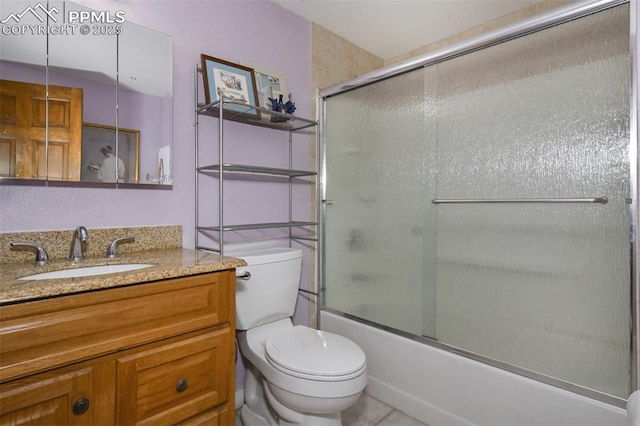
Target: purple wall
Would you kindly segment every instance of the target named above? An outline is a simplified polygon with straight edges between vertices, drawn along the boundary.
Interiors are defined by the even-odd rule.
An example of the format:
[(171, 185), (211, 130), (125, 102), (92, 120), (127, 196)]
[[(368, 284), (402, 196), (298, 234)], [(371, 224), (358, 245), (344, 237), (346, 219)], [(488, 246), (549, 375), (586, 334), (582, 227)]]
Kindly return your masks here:
[[(72, 229), (81, 224), (89, 228), (99, 228), (180, 224), (183, 228), (183, 247), (194, 247), (194, 101), (193, 96), (194, 66), (199, 63), (201, 53), (238, 63), (243, 62), (279, 72), (286, 80), (288, 88), (294, 95), (299, 115), (310, 116), (310, 23), (268, 0), (166, 1), (119, 2), (108, 0), (78, 1), (97, 10), (125, 11), (127, 20), (172, 36), (174, 44), (173, 187), (172, 191), (150, 190), (0, 186), (0, 232), (9, 232)], [(288, 160), (286, 134), (230, 123), (226, 128), (229, 135), (233, 134), (235, 140), (227, 145), (230, 161), (286, 168)], [(230, 194), (229, 208), (225, 214), (230, 223), (239, 223), (258, 215), (266, 220), (281, 218), (286, 212), (288, 191), (277, 191), (265, 198), (262, 185), (241, 182), (237, 192)], [(294, 168), (309, 168), (310, 149), (305, 141), (296, 152)], [(297, 198), (296, 211), (310, 211), (309, 195)], [(296, 322), (305, 322), (306, 309), (297, 309)], [(251, 207), (246, 201), (256, 199), (261, 203), (259, 208)], [(242, 384), (243, 370), (240, 365), (237, 386)]]
[[(128, 226), (178, 224), (183, 225), (183, 243), (186, 248), (193, 247), (194, 205), (193, 80), (194, 66), (199, 63), (201, 52), (230, 61), (256, 64), (269, 70), (276, 70), (285, 77), (289, 91), (294, 93), (299, 115), (309, 116), (310, 70), (310, 26), (307, 21), (267, 0), (221, 1), (161, 1), (119, 2), (108, 0), (85, 1), (96, 10), (125, 10), (127, 20), (173, 36), (174, 45), (174, 80), (173, 165), (174, 185), (172, 191), (114, 189), (54, 188), (11, 186), (0, 186), (0, 232), (71, 229), (81, 224), (98, 228)], [(229, 147), (229, 155), (233, 161), (264, 163), (277, 167), (286, 164), (286, 146), (280, 142), (282, 135), (234, 125), (227, 126), (228, 130), (236, 133), (239, 142)], [(286, 200), (282, 198), (272, 199), (263, 212), (267, 216), (280, 208)], [(297, 163), (306, 168), (310, 154), (307, 148)], [(243, 206), (238, 206), (238, 214), (245, 214)], [(260, 141), (261, 147), (255, 149), (254, 141)], [(231, 217), (235, 214), (232, 209), (226, 216)]]

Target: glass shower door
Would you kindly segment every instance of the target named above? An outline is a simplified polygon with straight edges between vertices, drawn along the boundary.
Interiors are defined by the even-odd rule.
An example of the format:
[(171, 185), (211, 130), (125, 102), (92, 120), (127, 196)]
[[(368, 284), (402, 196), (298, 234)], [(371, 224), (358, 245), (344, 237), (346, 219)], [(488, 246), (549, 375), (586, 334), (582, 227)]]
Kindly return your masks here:
[(425, 155), (426, 147), (421, 143), (424, 123), (423, 73), (418, 71), (337, 97), (327, 104), (327, 117), (331, 124), (327, 128), (326, 143), (328, 192), (331, 203), (325, 206), (326, 231), (325, 280), (333, 284), (326, 290), (326, 306), (418, 335), (422, 334), (423, 300), (435, 300), (432, 295), (425, 295), (430, 289), (425, 287), (423, 277), (423, 235), (425, 182), (433, 182), (433, 178), (429, 178)]
[(332, 202), (324, 207), (324, 281), (325, 307), (416, 336), (424, 336), (474, 355), (624, 399), (630, 390), (630, 210), (628, 5), (624, 5), (326, 98), (324, 135), (326, 172), (325, 193)]
[[(435, 199), (472, 200), (532, 199), (532, 203), (437, 204), (437, 339), (485, 356), (620, 397), (627, 397), (630, 384), (629, 223), (629, 61), (626, 31), (627, 10), (624, 6), (443, 63), (427, 72), (426, 79), (438, 78), (438, 167)], [(607, 204), (539, 202), (549, 198), (566, 201), (607, 197)]]

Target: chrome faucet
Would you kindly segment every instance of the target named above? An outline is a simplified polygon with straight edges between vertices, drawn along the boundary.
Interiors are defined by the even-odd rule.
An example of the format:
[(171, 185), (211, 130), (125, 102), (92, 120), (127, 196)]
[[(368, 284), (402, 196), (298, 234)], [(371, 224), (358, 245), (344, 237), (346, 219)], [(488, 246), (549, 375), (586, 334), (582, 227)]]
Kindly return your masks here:
[(21, 249), (27, 249), (34, 250), (36, 254), (35, 260), (35, 264), (42, 266), (50, 263), (47, 251), (41, 246), (41, 245), (29, 242), (11, 242), (10, 245), (12, 248)]
[(117, 238), (110, 243), (107, 249), (106, 253), (106, 257), (109, 258), (115, 258), (119, 256), (117, 252), (117, 246), (119, 243), (126, 242), (130, 242), (135, 241), (135, 237), (133, 236), (124, 236), (126, 237)]
[(75, 231), (72, 240), (70, 253), (69, 258), (72, 261), (79, 261), (85, 258), (84, 252), (84, 248), (83, 243), (85, 243), (89, 238), (88, 232), (84, 226), (79, 226)]

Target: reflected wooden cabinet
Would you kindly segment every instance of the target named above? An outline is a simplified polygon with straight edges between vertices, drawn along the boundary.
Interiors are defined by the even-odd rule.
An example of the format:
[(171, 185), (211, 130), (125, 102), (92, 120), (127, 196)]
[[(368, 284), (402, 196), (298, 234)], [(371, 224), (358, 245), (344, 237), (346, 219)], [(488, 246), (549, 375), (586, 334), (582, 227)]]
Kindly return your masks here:
[(188, 425), (233, 425), (235, 354), (235, 272), (231, 270), (95, 292), (0, 307), (0, 425)]
[[(0, 177), (10, 177), (80, 181), (81, 155), (83, 90), (78, 88), (49, 85), (49, 99), (47, 112), (46, 86), (42, 85), (4, 80), (0, 80)], [(47, 114), (49, 123), (48, 130), (49, 134), (47, 151)]]

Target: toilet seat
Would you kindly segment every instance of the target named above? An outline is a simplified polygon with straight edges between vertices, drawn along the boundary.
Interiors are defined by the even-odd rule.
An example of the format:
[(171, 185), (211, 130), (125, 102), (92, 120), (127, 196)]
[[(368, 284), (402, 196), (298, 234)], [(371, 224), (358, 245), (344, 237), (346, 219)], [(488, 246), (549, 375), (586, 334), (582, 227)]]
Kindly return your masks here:
[(366, 368), (366, 356), (360, 347), (350, 340), (335, 334), (321, 331), (302, 326), (296, 326), (291, 328), (279, 331), (267, 337), (265, 343), (265, 357), (271, 366), (284, 373), (296, 377), (318, 381), (338, 381), (347, 380), (363, 374)]

